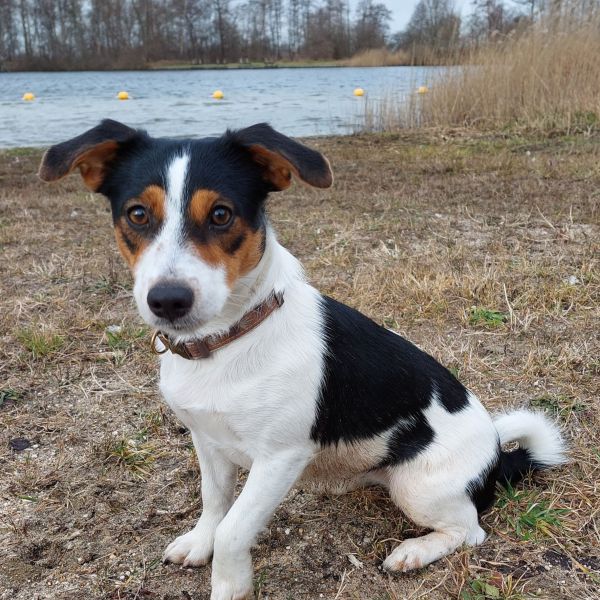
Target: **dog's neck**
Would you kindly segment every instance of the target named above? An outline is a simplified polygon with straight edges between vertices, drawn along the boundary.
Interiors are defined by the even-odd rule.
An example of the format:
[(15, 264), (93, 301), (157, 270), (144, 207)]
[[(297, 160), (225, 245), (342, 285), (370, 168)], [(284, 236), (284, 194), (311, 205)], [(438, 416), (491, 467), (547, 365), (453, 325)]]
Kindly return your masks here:
[(261, 259), (255, 268), (237, 281), (223, 309), (219, 315), (198, 329), (192, 335), (179, 337), (176, 341), (186, 341), (225, 333), (243, 317), (246, 313), (269, 297), (272, 292), (285, 292), (292, 285), (304, 282), (304, 275), (302, 267), (297, 259), (290, 254), (284, 247), (279, 244), (271, 227), (267, 224), (265, 250)]

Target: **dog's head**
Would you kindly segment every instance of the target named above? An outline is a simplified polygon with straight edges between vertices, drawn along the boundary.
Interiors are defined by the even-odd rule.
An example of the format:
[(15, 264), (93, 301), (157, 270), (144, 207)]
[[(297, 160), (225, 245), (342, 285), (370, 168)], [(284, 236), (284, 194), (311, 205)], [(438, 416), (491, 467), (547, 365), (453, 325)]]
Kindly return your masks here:
[(226, 132), (222, 137), (197, 140), (157, 139), (115, 121), (105, 120), (96, 127), (75, 138), (50, 148), (42, 159), (39, 174), (43, 181), (57, 181), (78, 167), (87, 187), (106, 196), (110, 200), (117, 243), (135, 278), (134, 294), (141, 316), (152, 326), (176, 335), (188, 335), (221, 313), (238, 280), (258, 266), (265, 249), (266, 226), (263, 203), (268, 193), (288, 188), (293, 175), (314, 187), (329, 187), (333, 181), (328, 161), (319, 153), (279, 133), (266, 124), (258, 124), (242, 130)]

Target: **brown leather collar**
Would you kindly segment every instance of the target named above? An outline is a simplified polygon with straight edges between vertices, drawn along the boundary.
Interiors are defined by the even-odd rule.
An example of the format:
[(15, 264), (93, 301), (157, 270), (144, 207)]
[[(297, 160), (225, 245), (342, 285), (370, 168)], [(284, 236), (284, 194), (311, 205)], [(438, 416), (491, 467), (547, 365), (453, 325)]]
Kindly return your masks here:
[[(208, 358), (212, 352), (228, 344), (244, 335), (262, 323), (273, 311), (282, 306), (284, 301), (282, 292), (272, 292), (268, 298), (245, 314), (236, 324), (231, 327), (227, 333), (217, 336), (210, 336), (201, 339), (185, 342), (173, 343), (165, 333), (157, 331), (153, 334), (151, 342), (151, 350), (156, 354), (163, 354), (169, 350), (173, 353), (190, 360)], [(157, 338), (164, 344), (164, 349), (160, 350), (155, 346)]]

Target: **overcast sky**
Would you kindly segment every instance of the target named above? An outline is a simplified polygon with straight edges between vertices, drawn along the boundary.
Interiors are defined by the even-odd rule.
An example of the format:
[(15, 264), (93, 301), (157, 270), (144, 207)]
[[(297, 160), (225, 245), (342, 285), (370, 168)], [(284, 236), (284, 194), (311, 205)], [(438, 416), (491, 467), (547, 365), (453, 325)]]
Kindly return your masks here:
[[(416, 5), (419, 0), (377, 0), (381, 1), (389, 7), (392, 12), (391, 32), (395, 32), (404, 28), (408, 22)], [(464, 15), (470, 13), (472, 8), (472, 0), (455, 0), (454, 3), (456, 8)], [(358, 0), (354, 0), (355, 6)], [(506, 3), (511, 4), (510, 0)]]
[[(391, 25), (391, 31), (394, 32), (403, 29), (408, 22), (419, 0), (382, 0), (391, 10), (393, 19)], [(455, 5), (457, 9), (467, 12), (470, 8), (472, 4), (471, 0), (455, 0)]]

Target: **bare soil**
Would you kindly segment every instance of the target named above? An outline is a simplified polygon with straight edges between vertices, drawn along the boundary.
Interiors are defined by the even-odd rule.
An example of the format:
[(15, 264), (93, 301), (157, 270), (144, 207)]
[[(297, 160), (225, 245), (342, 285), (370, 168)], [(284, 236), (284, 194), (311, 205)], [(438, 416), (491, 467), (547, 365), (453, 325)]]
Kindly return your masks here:
[[(390, 577), (380, 569), (381, 562), (397, 541), (422, 532), (404, 518), (381, 490), (375, 488), (327, 498), (299, 488), (291, 492), (254, 548), (255, 592), (261, 599), (442, 599), (598, 598), (600, 582), (599, 496), (600, 452), (599, 372), (600, 368), (600, 151), (597, 138), (527, 138), (469, 135), (456, 131), (310, 140), (330, 158), (337, 178), (333, 189), (318, 193), (299, 185), (270, 199), (270, 214), (282, 242), (302, 260), (314, 285), (402, 333), (451, 368), (493, 410), (525, 406), (544, 410), (561, 422), (572, 451), (572, 464), (562, 469), (535, 475), (514, 490), (500, 490), (497, 505), (482, 518), (490, 538), (479, 548), (468, 548), (415, 573)], [(35, 179), (40, 150), (0, 151), (0, 600), (61, 599), (197, 600), (209, 598), (210, 567), (190, 570), (160, 563), (162, 550), (176, 536), (192, 527), (201, 510), (198, 470), (190, 438), (157, 394), (156, 358), (149, 352), (149, 333), (133, 307), (130, 276), (115, 249), (107, 201), (85, 191), (78, 177), (47, 187)]]

